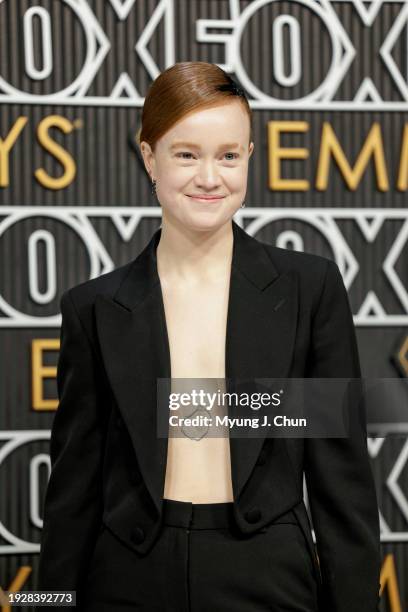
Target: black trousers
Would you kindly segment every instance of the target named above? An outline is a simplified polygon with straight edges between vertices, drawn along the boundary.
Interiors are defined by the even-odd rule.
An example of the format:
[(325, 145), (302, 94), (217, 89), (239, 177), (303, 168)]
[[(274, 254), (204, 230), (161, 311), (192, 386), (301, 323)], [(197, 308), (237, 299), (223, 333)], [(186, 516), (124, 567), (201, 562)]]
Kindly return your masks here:
[(121, 542), (106, 527), (98, 541), (86, 587), (86, 602), (83, 608), (84, 612), (129, 612), (137, 610), (152, 612), (319, 612), (316, 569), (304, 534), (292, 510), (251, 536), (244, 536), (238, 532), (234, 522), (231, 503), (200, 504), (164, 499), (162, 530), (157, 542), (147, 555), (139, 556)]

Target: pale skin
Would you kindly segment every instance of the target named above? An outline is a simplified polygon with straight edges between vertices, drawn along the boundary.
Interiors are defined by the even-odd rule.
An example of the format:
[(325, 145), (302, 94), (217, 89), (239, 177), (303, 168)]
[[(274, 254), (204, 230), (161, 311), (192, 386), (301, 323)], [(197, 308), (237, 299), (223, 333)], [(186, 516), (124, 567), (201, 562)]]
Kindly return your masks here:
[[(162, 234), (157, 250), (158, 273), (162, 290), (169, 341), (172, 379), (183, 378), (211, 378), (218, 379), (209, 391), (216, 391), (225, 376), (225, 348), (227, 313), (233, 242), (231, 219), (245, 199), (249, 159), (254, 149), (254, 143), (250, 141), (250, 121), (240, 101), (232, 100), (217, 106), (196, 111), (186, 116), (161, 137), (153, 151), (146, 141), (141, 142), (141, 151), (149, 178), (157, 180), (156, 191), (162, 210)], [(229, 439), (227, 435), (222, 437), (204, 437), (199, 441), (186, 437), (169, 437), (164, 494), (164, 498), (201, 503), (217, 503), (233, 501), (230, 460)], [(198, 201), (193, 196), (223, 196), (215, 200)]]

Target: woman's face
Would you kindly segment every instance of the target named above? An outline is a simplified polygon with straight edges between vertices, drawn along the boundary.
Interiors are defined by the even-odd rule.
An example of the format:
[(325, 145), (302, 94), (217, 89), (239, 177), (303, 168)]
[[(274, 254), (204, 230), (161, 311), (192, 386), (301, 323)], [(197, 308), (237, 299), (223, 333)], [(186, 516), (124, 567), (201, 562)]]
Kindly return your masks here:
[(253, 141), (249, 145), (250, 129), (250, 121), (240, 101), (235, 100), (225, 104), (207, 109), (193, 112), (182, 119), (158, 140), (154, 154), (146, 141), (140, 144), (146, 168), (151, 178), (157, 181), (156, 188), (157, 196), (162, 208), (163, 218), (195, 230), (210, 230), (219, 227), (229, 220), (240, 207), (245, 198), (247, 186), (248, 162), (254, 147)]

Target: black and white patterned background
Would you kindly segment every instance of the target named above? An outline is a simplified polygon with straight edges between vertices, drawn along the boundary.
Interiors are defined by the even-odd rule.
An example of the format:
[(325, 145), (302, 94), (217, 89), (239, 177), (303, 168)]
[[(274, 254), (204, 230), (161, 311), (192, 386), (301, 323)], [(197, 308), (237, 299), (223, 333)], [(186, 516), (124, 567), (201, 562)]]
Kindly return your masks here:
[[(408, 377), (408, 1), (399, 0), (0, 0), (0, 587), (5, 590), (35, 590), (44, 493), (50, 467), (48, 454), (50, 429), (57, 405), (55, 371), (59, 347), (59, 298), (66, 288), (107, 271), (134, 258), (160, 223), (161, 210), (150, 191), (150, 184), (134, 144), (148, 84), (164, 69), (178, 61), (202, 60), (217, 63), (237, 80), (246, 91), (254, 113), (255, 150), (250, 163), (246, 207), (235, 216), (249, 233), (276, 245), (333, 257), (340, 267), (351, 300), (363, 370), (365, 377), (399, 379)], [(392, 437), (385, 432), (384, 437), (367, 439), (380, 503), (383, 550), (382, 610), (408, 611), (408, 436)]]

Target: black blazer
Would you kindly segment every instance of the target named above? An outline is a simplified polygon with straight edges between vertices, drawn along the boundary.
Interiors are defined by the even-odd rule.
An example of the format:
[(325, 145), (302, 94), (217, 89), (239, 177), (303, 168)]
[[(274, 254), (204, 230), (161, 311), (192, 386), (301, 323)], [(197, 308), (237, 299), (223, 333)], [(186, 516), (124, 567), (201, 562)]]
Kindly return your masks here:
[[(139, 555), (146, 554), (154, 544), (160, 525), (168, 440), (156, 437), (156, 378), (171, 376), (169, 347), (160, 282), (157, 271), (156, 250), (161, 234), (160, 228), (136, 259), (108, 273), (69, 289), (61, 298), (62, 328), (57, 380), (60, 403), (53, 422), (50, 449), (52, 469), (45, 500), (38, 589), (76, 590), (78, 602), (95, 545), (104, 524)], [(376, 494), (367, 449), (364, 407), (359, 409), (353, 435), (347, 438), (317, 439), (307, 438), (230, 438), (234, 514), (241, 533), (250, 535), (292, 508), (305, 534), (315, 567), (321, 571), (322, 612), (373, 612), (378, 609), (380, 560), (379, 518)], [(234, 239), (226, 337), (226, 378), (318, 377), (357, 378), (361, 376), (355, 333), (347, 293), (337, 264), (323, 257), (279, 248), (257, 241), (232, 221)], [(315, 554), (303, 496), (303, 471), (306, 476), (309, 502), (316, 536), (318, 559)]]

